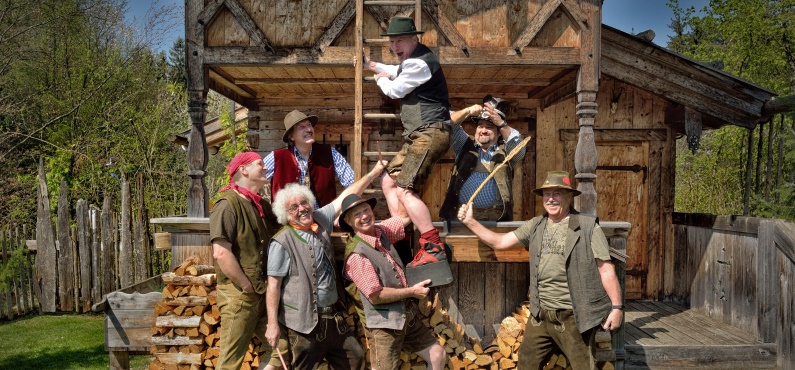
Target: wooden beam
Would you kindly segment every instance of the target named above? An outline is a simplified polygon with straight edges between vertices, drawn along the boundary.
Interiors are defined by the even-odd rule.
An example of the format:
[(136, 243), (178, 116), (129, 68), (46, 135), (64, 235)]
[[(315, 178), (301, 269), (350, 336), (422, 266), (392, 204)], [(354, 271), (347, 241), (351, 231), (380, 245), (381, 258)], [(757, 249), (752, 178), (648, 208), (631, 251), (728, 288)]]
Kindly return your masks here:
[[(353, 84), (355, 79), (349, 78), (243, 78), (241, 79), (234, 79), (232, 83), (236, 85), (266, 85), (270, 84), (285, 85), (308, 84)], [(552, 83), (552, 79), (540, 78), (521, 78), (505, 80), (483, 79), (475, 78), (467, 79), (447, 79), (447, 85), (485, 85), (508, 86), (547, 86)]]
[(356, 10), (354, 0), (349, 0), (338, 13), (334, 19), (324, 32), (318, 39), (315, 44), (315, 47), (321, 50), (331, 45), (332, 42), (337, 39), (354, 16)]
[[(648, 141), (665, 141), (667, 137), (667, 129), (594, 129), (593, 132), (595, 142), (625, 142)], [(560, 141), (578, 141), (579, 129), (559, 129)]]
[(576, 23), (579, 26), (580, 30), (586, 30), (593, 26), (588, 22), (588, 18), (582, 11), (580, 5), (574, 0), (561, 0), (561, 8), (566, 12), (570, 19)]
[(765, 102), (762, 108), (762, 119), (765, 120), (771, 116), (776, 114), (795, 111), (795, 95), (791, 95), (787, 96), (781, 97), (776, 97), (772, 99)]
[[(432, 48), (442, 64), (449, 65), (489, 66), (489, 65), (554, 67), (565, 68), (576, 66), (580, 63), (579, 49), (567, 47), (525, 47), (522, 53), (518, 54), (511, 48), (503, 47), (468, 47), (469, 56), (464, 55), (458, 47), (445, 47)], [(274, 53), (267, 53), (257, 47), (245, 46), (226, 46), (222, 47), (204, 47), (204, 56), (206, 65), (211, 66), (291, 65), (302, 64), (329, 65), (351, 65), (351, 58), (354, 54), (355, 47), (348, 47), (330, 46), (321, 51), (316, 51), (309, 48), (294, 48), (284, 52)], [(397, 64), (397, 58), (387, 53), (383, 53), (384, 62)]]
[(240, 4), (237, 0), (224, 0), (225, 5), (234, 16), (235, 18), (254, 43), (272, 53), (274, 52), (274, 49), (267, 37), (257, 25), (250, 15)]
[(458, 31), (455, 26), (443, 13), (439, 4), (436, 0), (423, 0), (423, 8), (425, 11), (436, 25), (440, 34), (441, 34), (454, 46), (461, 48), (467, 48), (466, 41), (462, 35)]
[(552, 0), (546, 2), (539, 10), (525, 28), (519, 35), (513, 45), (515, 48), (523, 48), (530, 44), (537, 34), (543, 27), (557, 8), (561, 5), (561, 0)]
[(552, 91), (542, 98), (541, 108), (543, 109), (563, 100), (575, 95), (577, 83), (576, 79), (572, 78), (572, 79), (564, 84), (559, 86), (553, 91)]
[(210, 79), (226, 87), (235, 92), (239, 95), (244, 98), (254, 98), (255, 96), (253, 92), (250, 92), (243, 88), (239, 86), (237, 82), (233, 82), (228, 79), (222, 75), (216, 72), (212, 69), (209, 69), (209, 75)]
[[(198, 15), (196, 19), (198, 23), (203, 27), (199, 28), (202, 29), (211, 23), (213, 19), (217, 16), (218, 12), (223, 4), (225, 0), (210, 0), (204, 7), (204, 8)], [(191, 18), (185, 18), (189, 20)]]

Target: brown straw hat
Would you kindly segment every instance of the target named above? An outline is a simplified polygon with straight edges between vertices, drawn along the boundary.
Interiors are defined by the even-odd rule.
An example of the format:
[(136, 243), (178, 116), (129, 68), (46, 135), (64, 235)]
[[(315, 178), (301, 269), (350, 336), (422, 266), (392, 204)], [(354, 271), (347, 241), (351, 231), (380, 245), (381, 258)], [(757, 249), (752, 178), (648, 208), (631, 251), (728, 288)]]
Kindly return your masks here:
[(575, 197), (581, 194), (581, 192), (571, 186), (571, 180), (567, 171), (548, 171), (546, 180), (540, 187), (533, 190), (536, 195), (541, 196), (543, 195), (543, 190), (553, 188), (564, 189), (568, 190), (572, 192)]
[(297, 110), (293, 110), (293, 111), (287, 114), (284, 119), (285, 131), (283, 135), (283, 141), (287, 143), (289, 141), (288, 137), (290, 136), (292, 127), (303, 120), (309, 120), (314, 127), (318, 121), (318, 117), (313, 115), (309, 116), (305, 115), (304, 113)]

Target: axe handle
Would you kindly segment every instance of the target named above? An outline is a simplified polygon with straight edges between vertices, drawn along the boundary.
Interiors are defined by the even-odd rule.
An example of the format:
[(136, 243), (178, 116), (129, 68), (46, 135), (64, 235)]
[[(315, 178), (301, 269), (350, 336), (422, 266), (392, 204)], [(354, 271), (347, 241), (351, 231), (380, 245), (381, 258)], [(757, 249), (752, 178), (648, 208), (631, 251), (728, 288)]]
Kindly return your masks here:
[(466, 204), (468, 208), (470, 207), (476, 197), (490, 179), (492, 179), (496, 172), (509, 162), (518, 152), (528, 144), (532, 137), (528, 135), (525, 139), (518, 144), (506, 157), (503, 162), (498, 165), (479, 186), (474, 192)]

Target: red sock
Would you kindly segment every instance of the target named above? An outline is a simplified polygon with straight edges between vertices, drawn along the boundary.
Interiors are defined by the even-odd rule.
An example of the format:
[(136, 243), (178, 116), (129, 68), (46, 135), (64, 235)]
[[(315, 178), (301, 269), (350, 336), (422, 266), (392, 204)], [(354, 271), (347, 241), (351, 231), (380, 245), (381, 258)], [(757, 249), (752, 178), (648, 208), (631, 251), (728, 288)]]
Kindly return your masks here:
[(426, 241), (438, 245), (442, 245), (442, 243), (438, 230), (434, 228), (421, 234), (419, 239), (420, 245), (424, 245)]

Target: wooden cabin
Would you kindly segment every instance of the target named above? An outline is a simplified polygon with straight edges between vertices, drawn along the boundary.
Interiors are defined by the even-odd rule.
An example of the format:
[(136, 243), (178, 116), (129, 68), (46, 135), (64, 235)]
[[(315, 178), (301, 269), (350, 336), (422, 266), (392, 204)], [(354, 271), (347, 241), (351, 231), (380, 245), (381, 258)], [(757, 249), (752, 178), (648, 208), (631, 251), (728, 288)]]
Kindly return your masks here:
[[(283, 117), (294, 108), (319, 117), (316, 140), (337, 145), (359, 176), (373, 164), (378, 142), (384, 152), (395, 152), (402, 144), (400, 121), (388, 117), (399, 112), (399, 102), (388, 98), (352, 62), (364, 44), (373, 60), (397, 64), (386, 43), (375, 41), (394, 15), (410, 15), (424, 32), (420, 39), (438, 55), (446, 76), (453, 111), (479, 102), (488, 93), (511, 101), (508, 122), (523, 134), (534, 137), (514, 178), (514, 220), (527, 220), (544, 210), (529, 190), (541, 182), (548, 170), (565, 169), (575, 175), (582, 193), (574, 204), (580, 211), (595, 214), (603, 221), (625, 221), (631, 226), (626, 241), (626, 300), (665, 300), (682, 293), (675, 263), (674, 202), (675, 140), (685, 134), (695, 149), (702, 130), (730, 124), (753, 129), (763, 118), (763, 107), (776, 94), (704, 64), (687, 59), (646, 40), (601, 24), (601, 0), (514, 0), (502, 2), (427, 0), (396, 1), (342, 0), (306, 1), (186, 0), (186, 36), (190, 114), (193, 128), (187, 136), (191, 184), (188, 196), (188, 217), (206, 218), (209, 198), (204, 181), (208, 151), (204, 133), (206, 94), (211, 88), (248, 109), (248, 133), (250, 146), (264, 154), (282, 146)], [(483, 338), (494, 337), (494, 327), (523, 300), (527, 287), (526, 255), (496, 255), (476, 241), (448, 230), (456, 250), (456, 283), (442, 292), (449, 304), (455, 305), (463, 320)], [(435, 217), (444, 195), (453, 161), (452, 151), (437, 167), (421, 194)], [(501, 224), (494, 227), (514, 228), (517, 224)], [(371, 196), (382, 197), (376, 188)]]

